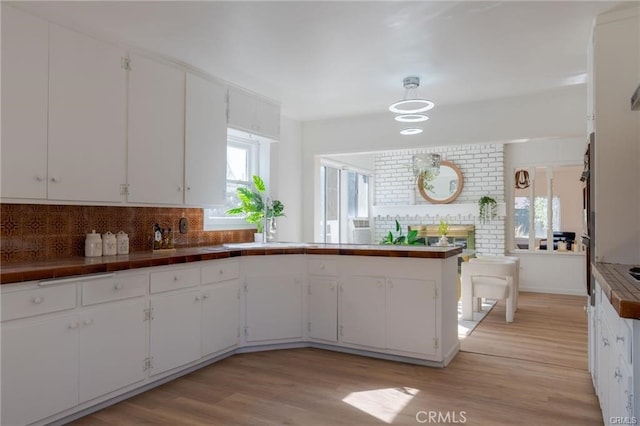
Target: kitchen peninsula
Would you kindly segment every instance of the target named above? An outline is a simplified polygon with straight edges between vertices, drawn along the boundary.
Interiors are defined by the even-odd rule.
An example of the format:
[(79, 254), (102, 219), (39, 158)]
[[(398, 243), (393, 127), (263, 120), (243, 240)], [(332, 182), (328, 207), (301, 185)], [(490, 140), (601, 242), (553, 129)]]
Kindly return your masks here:
[(184, 248), (170, 253), (135, 252), (128, 255), (93, 258), (81, 258), (3, 265), (1, 273), (3, 353), (2, 372), (2, 424), (40, 424), (76, 418), (236, 353), (309, 346), (436, 367), (445, 367), (458, 352), (457, 327), (457, 256), (463, 250), (459, 247), (429, 247), (276, 243), (249, 243), (220, 246)]

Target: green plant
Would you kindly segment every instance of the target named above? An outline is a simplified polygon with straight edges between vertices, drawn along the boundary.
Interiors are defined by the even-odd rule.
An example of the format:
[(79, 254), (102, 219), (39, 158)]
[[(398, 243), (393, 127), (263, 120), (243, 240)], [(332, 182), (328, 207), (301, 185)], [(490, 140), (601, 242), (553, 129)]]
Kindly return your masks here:
[(482, 196), (479, 201), (479, 216), (480, 222), (484, 224), (497, 217), (497, 204), (496, 200), (488, 196)]
[(429, 191), (433, 192), (434, 187), (432, 183), (432, 182), (439, 174), (439, 170), (428, 169), (421, 172), (422, 179), (422, 184), (425, 191)]
[(385, 245), (426, 245), (426, 240), (422, 237), (418, 237), (418, 230), (410, 230), (407, 235), (403, 235), (402, 229), (397, 219), (395, 222), (395, 230), (397, 235), (394, 236), (393, 232), (391, 231), (381, 240), (380, 244)]
[[(226, 211), (227, 214), (234, 215), (244, 215), (245, 220), (249, 223), (256, 225), (258, 234), (264, 231), (265, 206), (264, 199), (267, 191), (263, 180), (255, 174), (252, 178), (255, 190), (247, 187), (237, 187), (237, 195), (240, 202), (239, 206)], [(267, 204), (266, 212), (267, 214), (267, 219), (284, 216), (284, 206), (282, 202), (278, 200), (274, 200)]]
[(449, 226), (447, 222), (441, 219), (440, 222), (438, 229), (438, 234), (442, 236), (444, 235), (445, 236), (448, 234), (449, 230)]

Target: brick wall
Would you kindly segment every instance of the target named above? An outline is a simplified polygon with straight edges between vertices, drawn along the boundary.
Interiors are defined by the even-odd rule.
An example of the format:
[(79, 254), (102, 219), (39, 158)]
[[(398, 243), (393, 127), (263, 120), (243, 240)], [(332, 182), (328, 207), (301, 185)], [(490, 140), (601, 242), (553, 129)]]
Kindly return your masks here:
[[(495, 199), (499, 203), (504, 203), (504, 152), (502, 144), (483, 144), (380, 152), (375, 159), (375, 187), (374, 206), (387, 206), (386, 211), (391, 209), (392, 213), (374, 217), (374, 234), (376, 243), (390, 230), (395, 230), (395, 219), (399, 221), (405, 233), (407, 225), (418, 224), (438, 224), (442, 218), (451, 224), (473, 224), (476, 228), (476, 252), (480, 254), (501, 255), (505, 254), (505, 217), (499, 215), (496, 219), (484, 224), (480, 222), (477, 216), (477, 204), (480, 197), (487, 195)], [(414, 188), (414, 178), (412, 172), (412, 156), (418, 153), (439, 153), (443, 160), (451, 161), (460, 168), (464, 181), (463, 190), (457, 199), (452, 203), (444, 205), (434, 205), (423, 199)], [(412, 205), (423, 206), (417, 210), (413, 209), (409, 213), (406, 207)], [(393, 212), (393, 207), (397, 207), (397, 212)]]

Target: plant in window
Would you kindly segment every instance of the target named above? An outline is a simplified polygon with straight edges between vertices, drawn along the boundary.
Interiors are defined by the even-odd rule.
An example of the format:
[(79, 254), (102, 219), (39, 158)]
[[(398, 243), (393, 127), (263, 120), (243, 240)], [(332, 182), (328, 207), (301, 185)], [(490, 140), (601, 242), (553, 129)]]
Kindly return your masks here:
[(479, 201), (479, 218), (481, 223), (486, 223), (496, 218), (497, 216), (497, 204), (496, 200), (488, 196), (482, 196)]
[[(254, 189), (246, 187), (237, 187), (237, 194), (241, 204), (237, 207), (227, 210), (226, 213), (232, 215), (244, 215), (245, 220), (249, 223), (256, 225), (258, 234), (264, 231), (265, 210), (267, 215), (267, 219), (284, 216), (284, 206), (282, 202), (278, 200), (270, 200), (267, 195), (266, 187), (263, 180), (258, 175), (252, 176)], [(265, 209), (265, 197), (267, 204)]]
[(426, 240), (422, 237), (417, 237), (418, 233), (418, 230), (410, 230), (407, 235), (403, 235), (402, 229), (397, 219), (395, 222), (395, 229), (396, 233), (395, 237), (392, 231), (391, 231), (381, 240), (380, 245), (426, 245)]

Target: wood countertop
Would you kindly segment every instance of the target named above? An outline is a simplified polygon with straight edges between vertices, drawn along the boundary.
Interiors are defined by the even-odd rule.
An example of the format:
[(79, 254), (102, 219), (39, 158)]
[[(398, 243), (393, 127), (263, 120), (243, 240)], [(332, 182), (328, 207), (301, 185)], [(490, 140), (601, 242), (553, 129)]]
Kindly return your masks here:
[(171, 252), (136, 252), (125, 255), (94, 257), (73, 257), (48, 261), (37, 261), (2, 265), (0, 269), (0, 284), (49, 279), (150, 267), (243, 256), (292, 254), (373, 256), (440, 259), (456, 256), (462, 252), (462, 247), (434, 247), (412, 246), (336, 244), (282, 243), (244, 243), (202, 247), (181, 248)]
[(592, 266), (592, 272), (600, 285), (604, 293), (620, 317), (632, 319), (640, 319), (640, 283), (637, 282), (626, 272), (635, 265), (626, 265), (606, 263), (594, 263)]

